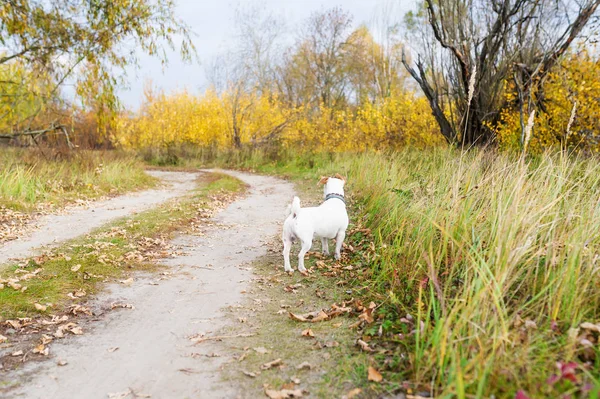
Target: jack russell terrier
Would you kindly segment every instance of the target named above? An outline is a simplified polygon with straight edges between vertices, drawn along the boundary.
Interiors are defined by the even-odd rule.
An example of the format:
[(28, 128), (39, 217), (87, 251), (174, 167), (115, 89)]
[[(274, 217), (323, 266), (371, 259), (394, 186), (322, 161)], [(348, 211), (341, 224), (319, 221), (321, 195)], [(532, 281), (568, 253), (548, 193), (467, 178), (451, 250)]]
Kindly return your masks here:
[(301, 208), (299, 198), (295, 196), (291, 205), (288, 205), (287, 217), (284, 223), (282, 237), (284, 245), (283, 253), (284, 257), (284, 267), (286, 272), (292, 272), (289, 258), (292, 242), (296, 239), (300, 239), (301, 249), (298, 255), (298, 270), (302, 273), (307, 273), (304, 264), (304, 256), (311, 249), (313, 236), (321, 237), (322, 249), (324, 254), (329, 256), (329, 248), (328, 239), (336, 238), (335, 259), (339, 260), (341, 256), (340, 252), (349, 221), (345, 205), (344, 192), (345, 178), (336, 173), (335, 177), (322, 177), (318, 183), (324, 184), (324, 202), (318, 207)]

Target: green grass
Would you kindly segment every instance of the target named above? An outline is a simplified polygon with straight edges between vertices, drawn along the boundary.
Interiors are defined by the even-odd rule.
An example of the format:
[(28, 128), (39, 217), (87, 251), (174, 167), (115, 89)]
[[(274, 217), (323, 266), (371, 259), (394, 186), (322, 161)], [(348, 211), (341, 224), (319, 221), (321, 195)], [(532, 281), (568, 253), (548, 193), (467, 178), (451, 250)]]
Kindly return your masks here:
[[(594, 397), (600, 388), (600, 357), (598, 351), (599, 333), (580, 329), (581, 322), (600, 323), (600, 286), (598, 262), (600, 258), (600, 209), (598, 198), (600, 190), (600, 161), (596, 158), (580, 158), (559, 153), (524, 159), (492, 151), (473, 151), (465, 153), (450, 149), (417, 150), (407, 149), (394, 154), (285, 155), (279, 159), (259, 151), (206, 156), (179, 162), (189, 166), (202, 162), (288, 176), (306, 188), (315, 184), (318, 177), (339, 172), (348, 176), (347, 191), (353, 222), (372, 230), (373, 252), (364, 266), (364, 274), (353, 283), (370, 287), (362, 296), (382, 304), (377, 325), (362, 334), (373, 335), (390, 353), (373, 357), (380, 365), (386, 381), (373, 390), (388, 391), (401, 388), (400, 382), (407, 380), (413, 390), (429, 391), (437, 397), (446, 398), (488, 397), (513, 398), (520, 389), (532, 398), (558, 397), (568, 394), (577, 397)], [(547, 379), (557, 372), (557, 362), (577, 364), (575, 383), (564, 378), (551, 385)], [(352, 375), (350, 357), (336, 366)], [(592, 346), (586, 349), (579, 341), (586, 338)], [(362, 238), (357, 237), (347, 241), (356, 246)], [(376, 336), (380, 325), (383, 336)]]
[[(85, 290), (88, 295), (100, 289), (102, 282), (126, 277), (130, 272), (138, 270), (153, 270), (158, 266), (150, 259), (139, 261), (134, 259), (128, 260), (127, 256), (138, 243), (148, 237), (168, 239), (174, 231), (184, 228), (203, 209), (208, 207), (214, 195), (240, 193), (246, 186), (239, 180), (223, 174), (211, 174), (199, 181), (199, 186), (191, 195), (130, 217), (122, 219), (96, 230), (86, 237), (71, 241), (52, 251), (49, 259), (39, 258), (29, 259), (25, 265), (0, 266), (0, 280), (20, 276), (14, 271), (31, 272), (39, 268), (43, 270), (35, 277), (18, 283), (27, 288), (24, 292), (7, 287), (0, 289), (0, 319), (13, 319), (19, 317), (29, 317), (45, 313), (56, 313), (72, 302), (67, 295), (79, 290)], [(41, 312), (34, 307), (36, 303), (41, 305), (52, 304), (46, 311)], [(72, 266), (82, 265), (77, 271), (72, 271)]]
[(3, 148), (0, 152), (0, 206), (25, 211), (30, 210), (41, 204), (61, 205), (79, 199), (89, 199), (109, 194), (116, 194), (132, 190), (146, 188), (155, 184), (155, 179), (144, 173), (144, 165), (136, 157), (122, 153), (103, 151), (73, 151), (63, 155), (47, 151), (43, 153), (37, 150), (27, 149)]

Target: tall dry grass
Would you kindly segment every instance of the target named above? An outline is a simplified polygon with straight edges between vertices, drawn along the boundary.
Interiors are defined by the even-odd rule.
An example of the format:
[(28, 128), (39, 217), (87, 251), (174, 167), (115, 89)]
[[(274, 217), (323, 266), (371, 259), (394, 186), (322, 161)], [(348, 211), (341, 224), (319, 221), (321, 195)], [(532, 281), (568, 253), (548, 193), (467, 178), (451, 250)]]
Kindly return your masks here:
[[(549, 154), (523, 162), (510, 155), (484, 152), (461, 153), (453, 150), (416, 151), (406, 150), (389, 157), (367, 154), (341, 163), (349, 170), (350, 191), (358, 203), (365, 221), (385, 247), (380, 250), (380, 258), (369, 267), (373, 284), (387, 294), (387, 307), (394, 309), (397, 319), (408, 312), (417, 319), (415, 335), (399, 338), (398, 354), (408, 352), (411, 379), (432, 385), (440, 397), (513, 397), (520, 388), (533, 397), (559, 397), (559, 392), (585, 393), (588, 382), (598, 390), (600, 374), (597, 335), (580, 328), (582, 322), (598, 323), (600, 319), (600, 199), (600, 164), (597, 159), (578, 159), (559, 154)], [(556, 363), (577, 362), (577, 385), (564, 378), (552, 384), (547, 381), (557, 370)], [(582, 344), (583, 335), (592, 341), (591, 349)]]
[(79, 151), (65, 154), (53, 153), (49, 150), (44, 153), (30, 149), (4, 148), (0, 151), (0, 205), (7, 207), (25, 210), (30, 209), (41, 203), (58, 205), (78, 199), (87, 199), (151, 186), (155, 180), (143, 172), (143, 164), (134, 156), (116, 152), (94, 151)]

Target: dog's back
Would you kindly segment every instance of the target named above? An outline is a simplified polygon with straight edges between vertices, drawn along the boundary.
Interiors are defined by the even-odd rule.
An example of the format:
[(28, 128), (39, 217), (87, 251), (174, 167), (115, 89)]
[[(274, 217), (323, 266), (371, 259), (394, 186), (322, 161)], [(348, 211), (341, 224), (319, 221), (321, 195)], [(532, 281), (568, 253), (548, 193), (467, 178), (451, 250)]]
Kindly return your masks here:
[(316, 207), (312, 207), (300, 208), (300, 201), (298, 197), (294, 197), (292, 204), (288, 205), (284, 227), (284, 235), (287, 231), (290, 236), (301, 238), (312, 239), (313, 235), (326, 238), (335, 238), (339, 230), (346, 230), (348, 223), (348, 217), (345, 205), (342, 201), (338, 200), (327, 201)]

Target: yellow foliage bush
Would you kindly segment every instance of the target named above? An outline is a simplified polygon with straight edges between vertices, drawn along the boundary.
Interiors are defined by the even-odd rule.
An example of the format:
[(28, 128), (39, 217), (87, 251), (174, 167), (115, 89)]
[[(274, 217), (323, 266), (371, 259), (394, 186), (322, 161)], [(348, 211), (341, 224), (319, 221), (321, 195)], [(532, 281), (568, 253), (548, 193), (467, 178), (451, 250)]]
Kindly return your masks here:
[(369, 102), (357, 107), (342, 110), (320, 106), (316, 111), (304, 107), (290, 108), (275, 95), (229, 91), (219, 94), (212, 90), (196, 97), (185, 91), (168, 94), (163, 93), (155, 94), (150, 90), (146, 90), (144, 103), (136, 114), (122, 114), (117, 120), (114, 141), (126, 148), (165, 148), (173, 145), (186, 144), (227, 148), (235, 145), (234, 137), (238, 135), (241, 144), (264, 144), (277, 139), (285, 147), (301, 148), (316, 151), (364, 151), (368, 149), (381, 150), (408, 145), (422, 146), (436, 145), (444, 143), (426, 100), (408, 92), (395, 93), (377, 105)]
[[(0, 133), (9, 133), (15, 130), (21, 130), (21, 124), (25, 124), (38, 114), (45, 106), (43, 99), (49, 96), (50, 89), (45, 74), (37, 74), (27, 70), (23, 64), (19, 62), (10, 62), (0, 65)], [(4, 54), (0, 52), (0, 57)]]
[[(552, 146), (559, 145), (566, 147), (582, 149), (591, 152), (598, 152), (600, 148), (600, 122), (597, 117), (600, 110), (600, 63), (585, 50), (577, 54), (572, 54), (563, 61), (561, 67), (554, 72), (549, 74), (544, 91), (544, 98), (545, 112), (536, 111), (531, 140), (528, 147), (530, 152), (540, 152)], [(516, 104), (517, 99), (514, 88), (507, 82), (506, 98), (510, 106), (502, 110), (499, 124), (494, 127), (498, 140), (502, 148), (517, 149), (520, 145), (519, 140), (521, 133), (519, 110)], [(526, 109), (524, 119), (527, 124), (528, 112)], [(569, 122), (574, 111), (574, 118), (569, 128)]]

